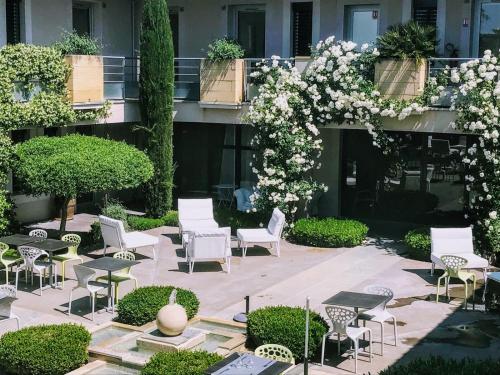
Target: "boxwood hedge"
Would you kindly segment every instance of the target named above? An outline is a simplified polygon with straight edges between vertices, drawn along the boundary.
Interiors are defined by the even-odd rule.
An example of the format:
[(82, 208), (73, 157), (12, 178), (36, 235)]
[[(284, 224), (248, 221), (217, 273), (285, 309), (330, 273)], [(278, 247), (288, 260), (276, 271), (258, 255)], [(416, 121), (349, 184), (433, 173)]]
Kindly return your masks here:
[[(299, 307), (279, 306), (272, 306), (255, 310), (248, 314), (248, 318), (247, 327), (248, 335), (255, 345), (272, 344), (277, 344), (285, 346), (291, 350), (296, 360), (299, 361), (304, 358), (305, 314), (305, 310)], [(313, 356), (321, 345), (323, 335), (328, 331), (328, 325), (324, 319), (316, 313), (312, 312), (310, 316), (309, 356)]]
[(118, 315), (115, 321), (131, 325), (140, 326), (154, 320), (159, 310), (168, 303), (169, 297), (174, 288), (177, 290), (177, 302), (185, 308), (189, 319), (193, 318), (197, 314), (199, 306), (199, 301), (197, 297), (192, 291), (172, 286), (149, 286), (139, 288), (126, 295), (119, 301), (117, 309)]
[(217, 354), (204, 351), (180, 351), (178, 352), (160, 352), (154, 355), (146, 365), (141, 372), (141, 375), (156, 375), (160, 374), (165, 375), (202, 375), (209, 367), (222, 360), (224, 358)]
[(500, 360), (475, 360), (466, 358), (459, 361), (451, 359), (447, 359), (440, 357), (429, 357), (427, 358), (420, 358), (403, 365), (393, 365), (380, 372), (380, 375), (459, 375), (464, 374), (471, 375), (500, 374)]
[(127, 220), (130, 228), (134, 230), (144, 231), (147, 230), (163, 226), (178, 226), (178, 215), (177, 211), (168, 211), (165, 215), (159, 218), (151, 218), (147, 217), (130, 215)]
[(409, 256), (413, 259), (425, 261), (429, 261), (431, 252), (431, 245), (430, 228), (419, 228), (417, 229), (411, 230), (405, 235), (404, 240), (405, 243), (408, 247), (409, 252)]
[(366, 237), (368, 231), (368, 227), (359, 221), (330, 218), (321, 219), (311, 218), (298, 220), (290, 232), (290, 240), (298, 244), (322, 247), (349, 247), (361, 245)]
[(91, 335), (83, 326), (72, 324), (63, 324), (59, 325), (45, 325), (28, 327), (14, 332), (7, 333), (0, 338), (0, 374), (63, 375), (80, 367), (88, 361), (88, 353), (87, 348), (91, 339)]

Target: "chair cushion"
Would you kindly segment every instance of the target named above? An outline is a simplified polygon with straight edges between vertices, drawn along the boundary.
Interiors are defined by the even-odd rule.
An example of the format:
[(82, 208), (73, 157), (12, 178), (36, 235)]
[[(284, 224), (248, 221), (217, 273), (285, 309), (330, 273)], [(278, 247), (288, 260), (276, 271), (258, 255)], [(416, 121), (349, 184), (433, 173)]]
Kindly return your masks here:
[(446, 253), (438, 254), (433, 253), (431, 256), (431, 261), (439, 267), (444, 269), (445, 267), (443, 263), (440, 258), (441, 256), (446, 255), (456, 255), (461, 257), (467, 259), (467, 265), (463, 269), (483, 269), (489, 266), (488, 260), (477, 255), (472, 253), (444, 254)]
[(266, 228), (260, 228), (258, 229), (238, 229), (237, 234), (238, 240), (245, 242), (256, 243), (275, 242), (279, 240), (278, 238), (270, 234)]
[(211, 198), (207, 199), (178, 199), (178, 212), (180, 221), (189, 220), (213, 220), (213, 206), (212, 199)]
[(125, 248), (130, 249), (158, 245), (159, 241), (158, 237), (143, 233), (139, 232), (129, 232), (124, 235)]
[(431, 228), (431, 252), (442, 255), (447, 254), (462, 256), (462, 254), (473, 253), (473, 242), (472, 231), (470, 227), (464, 228)]
[(271, 218), (268, 224), (268, 228), (269, 233), (276, 237), (281, 235), (281, 232), (285, 223), (285, 215), (277, 208), (276, 207), (273, 211)]
[(183, 231), (196, 231), (200, 229), (217, 228), (219, 227), (217, 223), (214, 219), (201, 219), (199, 220), (180, 220), (180, 224), (182, 232)]

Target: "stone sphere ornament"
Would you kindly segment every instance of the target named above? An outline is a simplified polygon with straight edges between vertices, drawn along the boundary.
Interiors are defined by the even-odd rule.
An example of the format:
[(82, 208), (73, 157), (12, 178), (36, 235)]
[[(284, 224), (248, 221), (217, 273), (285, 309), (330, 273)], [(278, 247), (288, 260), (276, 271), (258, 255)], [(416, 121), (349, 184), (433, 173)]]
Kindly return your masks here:
[(185, 329), (187, 325), (188, 321), (187, 313), (183, 306), (176, 303), (176, 296), (177, 292), (174, 288), (169, 298), (169, 304), (160, 309), (158, 313), (156, 318), (157, 326), (160, 332), (167, 336), (177, 336), (181, 334)]

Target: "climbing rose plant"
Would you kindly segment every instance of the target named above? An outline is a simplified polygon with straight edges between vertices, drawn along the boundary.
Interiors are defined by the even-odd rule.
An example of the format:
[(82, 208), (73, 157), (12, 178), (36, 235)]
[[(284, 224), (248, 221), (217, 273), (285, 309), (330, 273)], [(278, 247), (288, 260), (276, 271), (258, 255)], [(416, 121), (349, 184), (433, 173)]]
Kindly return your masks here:
[(246, 119), (257, 129), (252, 144), (256, 150), (252, 163), (253, 171), (258, 177), (257, 190), (252, 197), (256, 210), (268, 210), (278, 207), (284, 211), (289, 220), (293, 220), (300, 203), (310, 201), (316, 191), (327, 190), (326, 186), (313, 180), (311, 171), (322, 166), (317, 160), (321, 154), (322, 146), (318, 127), (330, 123), (360, 124), (366, 128), (372, 137), (374, 146), (381, 149), (384, 155), (389, 155), (398, 148), (396, 140), (382, 130), (382, 117), (395, 117), (401, 120), (412, 114), (420, 114), (429, 109), (428, 105), (439, 99), (444, 89), (436, 79), (429, 80), (422, 95), (411, 101), (382, 98), (372, 78), (374, 65), (379, 55), (377, 49), (366, 44), (358, 51), (354, 42), (337, 42), (333, 36), (318, 43), (312, 55), (312, 61), (303, 75), (288, 63), (280, 64), (279, 57), (273, 56), (270, 66), (263, 62), (259, 70), (252, 74), (260, 85), (259, 94), (252, 102)]
[(477, 141), (462, 154), (465, 171), (465, 182), (466, 190), (470, 192), (468, 211), (465, 216), (470, 219), (474, 229), (474, 235), (480, 251), (486, 255), (500, 250), (500, 128), (500, 83), (499, 79), (500, 65), (500, 57), (494, 55), (490, 50), (486, 50), (482, 59), (477, 59), (462, 63), (460, 67), (451, 69), (449, 75), (451, 82), (457, 85), (451, 98), (452, 102), (450, 110), (456, 111), (457, 118), (453, 126), (463, 131), (477, 135)]

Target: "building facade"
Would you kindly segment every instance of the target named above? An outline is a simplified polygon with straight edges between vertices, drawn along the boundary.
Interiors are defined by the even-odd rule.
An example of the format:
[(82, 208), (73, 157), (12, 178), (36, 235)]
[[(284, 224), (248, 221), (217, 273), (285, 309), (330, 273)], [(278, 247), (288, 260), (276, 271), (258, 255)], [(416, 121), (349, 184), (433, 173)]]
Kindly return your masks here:
[[(437, 26), (437, 55), (443, 58), (464, 59), (479, 56), (484, 49), (498, 50), (500, 46), (500, 2), (491, 0), (295, 0), (169, 0), (169, 5), (176, 59), (176, 94), (174, 128), (175, 160), (178, 166), (175, 179), (176, 196), (199, 196), (217, 194), (217, 185), (252, 186), (256, 180), (249, 166), (252, 154), (250, 142), (254, 129), (241, 121), (253, 92), (249, 75), (258, 60), (276, 55), (291, 59), (309, 54), (311, 45), (331, 35), (359, 43), (372, 42), (390, 26), (413, 19)], [(330, 187), (329, 191), (317, 198), (314, 213), (322, 216), (341, 215), (390, 216), (390, 203), (384, 203), (380, 193), (395, 186), (400, 190), (428, 192), (437, 198), (433, 213), (458, 215), (466, 199), (460, 169), (459, 152), (473, 139), (450, 128), (455, 115), (445, 108), (436, 108), (419, 116), (411, 116), (403, 121), (389, 120), (383, 125), (401, 138), (403, 162), (382, 178), (374, 166), (384, 162), (377, 160), (367, 135), (361, 128), (332, 124), (320, 130), (325, 147), (322, 157), (322, 168), (316, 177)], [(12, 132), (13, 142), (20, 142), (34, 136), (45, 135), (55, 136), (75, 132), (119, 139), (135, 144), (139, 144), (138, 133), (133, 131), (134, 124), (139, 123), (137, 76), (140, 64), (139, 38), (142, 0), (0, 0), (0, 46), (18, 42), (49, 45), (59, 39), (63, 31), (74, 30), (101, 40), (103, 45), (105, 97), (113, 103), (108, 118), (98, 123), (75, 124), (55, 129), (23, 129)], [(200, 63), (211, 40), (225, 36), (236, 39), (245, 48), (245, 101), (237, 104), (200, 102)], [(10, 185), (20, 221), (39, 220), (50, 217), (51, 197), (34, 198), (19, 194), (14, 176)], [(98, 196), (88, 196), (79, 198), (79, 205), (96, 203)], [(409, 217), (404, 219), (411, 221), (426, 221), (424, 211), (419, 218)], [(383, 212), (375, 212), (376, 208), (385, 205)], [(435, 61), (436, 67), (444, 65), (443, 61)]]

